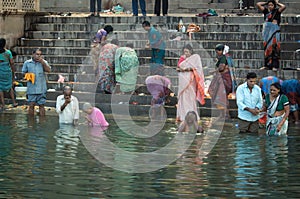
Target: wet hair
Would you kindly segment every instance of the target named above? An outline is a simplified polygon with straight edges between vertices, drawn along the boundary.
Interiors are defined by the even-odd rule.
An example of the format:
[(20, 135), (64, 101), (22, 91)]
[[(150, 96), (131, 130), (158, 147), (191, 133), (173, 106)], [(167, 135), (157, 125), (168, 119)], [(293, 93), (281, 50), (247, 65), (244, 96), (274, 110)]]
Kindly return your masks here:
[(83, 104), (83, 109), (82, 107), (83, 111), (87, 111), (89, 109), (94, 107), (89, 103), (87, 102)]
[(191, 45), (190, 44), (186, 44), (182, 49), (182, 51), (183, 53), (184, 49), (188, 49), (192, 55), (193, 53), (194, 55), (194, 51)]
[(282, 94), (282, 91), (281, 86), (279, 82), (274, 82), (276, 83), (272, 83), (270, 86), (270, 87), (273, 86), (277, 89), (278, 89), (280, 94)]
[(119, 40), (117, 39), (112, 39), (110, 43), (118, 46), (119, 44)]
[(189, 115), (194, 115), (197, 121), (197, 113), (196, 115), (195, 111), (190, 111), (186, 114), (185, 119), (186, 120), (187, 119)]
[(215, 48), (215, 50), (222, 51), (224, 50), (225, 46), (224, 44), (217, 44)]
[(134, 48), (134, 44), (132, 43), (128, 43), (127, 42), (126, 47), (133, 48)]
[(267, 6), (269, 3), (272, 3), (274, 6), (275, 9), (277, 5), (275, 1), (276, 0), (268, 0), (267, 2)]
[(113, 28), (111, 25), (106, 25), (106, 27), (105, 25), (103, 29), (107, 32), (108, 35), (111, 31), (112, 33), (114, 29)]
[(142, 24), (143, 27), (150, 27), (151, 26), (149, 21), (144, 21)]
[(71, 89), (71, 92), (73, 90), (71, 86), (67, 85), (66, 84), (63, 88), (63, 94), (65, 90), (70, 89)]
[(255, 72), (249, 72), (246, 77), (248, 79), (257, 78), (257, 76)]
[(4, 48), (6, 44), (6, 40), (4, 38), (0, 38), (0, 53), (6, 52), (5, 51), (5, 49)]

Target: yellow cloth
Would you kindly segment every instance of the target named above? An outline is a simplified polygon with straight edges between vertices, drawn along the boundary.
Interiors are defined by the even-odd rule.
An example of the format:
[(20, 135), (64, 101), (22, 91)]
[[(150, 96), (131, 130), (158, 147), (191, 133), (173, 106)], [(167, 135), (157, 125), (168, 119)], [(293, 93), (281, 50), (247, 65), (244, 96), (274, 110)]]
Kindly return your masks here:
[(33, 73), (25, 73), (25, 75), (24, 79), (28, 81), (31, 81), (33, 85), (35, 81), (35, 74)]

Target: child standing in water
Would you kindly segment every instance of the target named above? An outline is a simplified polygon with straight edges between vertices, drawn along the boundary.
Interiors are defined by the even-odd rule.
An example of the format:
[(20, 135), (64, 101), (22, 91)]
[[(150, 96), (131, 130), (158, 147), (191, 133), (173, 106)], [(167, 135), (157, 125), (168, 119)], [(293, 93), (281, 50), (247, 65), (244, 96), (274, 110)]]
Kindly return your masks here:
[(185, 119), (183, 122), (182, 121), (178, 128), (178, 132), (195, 132), (202, 133), (204, 132), (202, 127), (198, 124), (197, 120), (197, 116), (195, 112), (194, 111), (190, 111), (186, 114)]

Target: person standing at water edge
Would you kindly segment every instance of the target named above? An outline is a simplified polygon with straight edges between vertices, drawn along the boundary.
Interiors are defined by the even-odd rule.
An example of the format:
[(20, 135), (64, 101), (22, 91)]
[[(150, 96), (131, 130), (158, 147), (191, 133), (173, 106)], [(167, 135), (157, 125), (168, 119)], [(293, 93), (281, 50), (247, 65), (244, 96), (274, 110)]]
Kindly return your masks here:
[(78, 99), (74, 96), (72, 94), (72, 88), (69, 86), (65, 86), (63, 89), (63, 94), (58, 96), (56, 102), (56, 111), (59, 115), (59, 123), (62, 124), (72, 124), (77, 125), (79, 117), (79, 104)]
[(37, 49), (33, 51), (33, 55), (31, 59), (24, 62), (22, 69), (22, 73), (25, 74), (25, 78), (31, 80), (27, 82), (27, 93), (29, 106), (29, 110), (28, 111), (29, 115), (34, 115), (34, 108), (36, 104), (39, 106), (39, 112), (41, 116), (45, 116), (45, 110), (44, 105), (46, 102), (46, 91), (47, 93), (46, 77), (45, 72), (50, 72), (51, 68), (46, 60), (44, 60), (42, 56), (42, 51), (39, 49)]
[(133, 16), (138, 16), (138, 1), (139, 1), (139, 5), (142, 12), (142, 15), (145, 16), (146, 16), (146, 5), (145, 0), (136, 0), (132, 0), (132, 6)]
[(182, 54), (179, 59), (178, 64), (176, 71), (178, 72), (178, 101), (176, 117), (176, 121), (179, 122), (183, 121), (189, 111), (194, 111), (199, 121), (200, 117), (198, 113), (197, 105), (197, 101), (203, 105), (205, 104), (204, 95), (204, 75), (201, 58), (198, 54), (194, 53), (192, 46), (189, 43), (182, 48)]
[(3, 91), (4, 92), (9, 91), (13, 102), (13, 107), (17, 106), (17, 104), (15, 100), (14, 93), (12, 87), (13, 84), (12, 81), (14, 77), (15, 68), (12, 54), (10, 50), (7, 50), (5, 49), (6, 41), (4, 38), (1, 38), (0, 41), (0, 97), (1, 103), (0, 108), (0, 112), (5, 108), (4, 95)]
[(257, 76), (255, 72), (251, 72), (247, 74), (247, 78), (246, 82), (238, 86), (236, 93), (236, 101), (238, 108), (238, 122), (240, 133), (247, 133), (245, 132), (254, 133), (258, 133), (259, 125), (258, 121), (259, 117), (260, 110), (262, 109), (263, 103), (262, 95), (260, 87), (256, 84), (257, 80)]
[(165, 52), (166, 45), (162, 37), (162, 34), (156, 29), (152, 26), (152, 28), (149, 21), (144, 21), (142, 24), (143, 28), (148, 32), (148, 43), (146, 44), (146, 48), (151, 48), (152, 50), (152, 54), (150, 62), (150, 71), (151, 75), (163, 75), (163, 66), (164, 62)]

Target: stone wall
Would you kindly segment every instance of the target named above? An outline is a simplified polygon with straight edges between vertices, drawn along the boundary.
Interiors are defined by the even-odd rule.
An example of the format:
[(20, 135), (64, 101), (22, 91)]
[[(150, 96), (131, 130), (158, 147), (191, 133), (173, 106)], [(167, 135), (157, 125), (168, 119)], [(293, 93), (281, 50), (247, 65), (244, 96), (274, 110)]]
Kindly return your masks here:
[(20, 14), (8, 15), (4, 13), (1, 13), (0, 16), (0, 31), (1, 29), (0, 36), (1, 38), (5, 38), (7, 43), (7, 48), (10, 48), (16, 45), (16, 40), (24, 35), (24, 14)]

